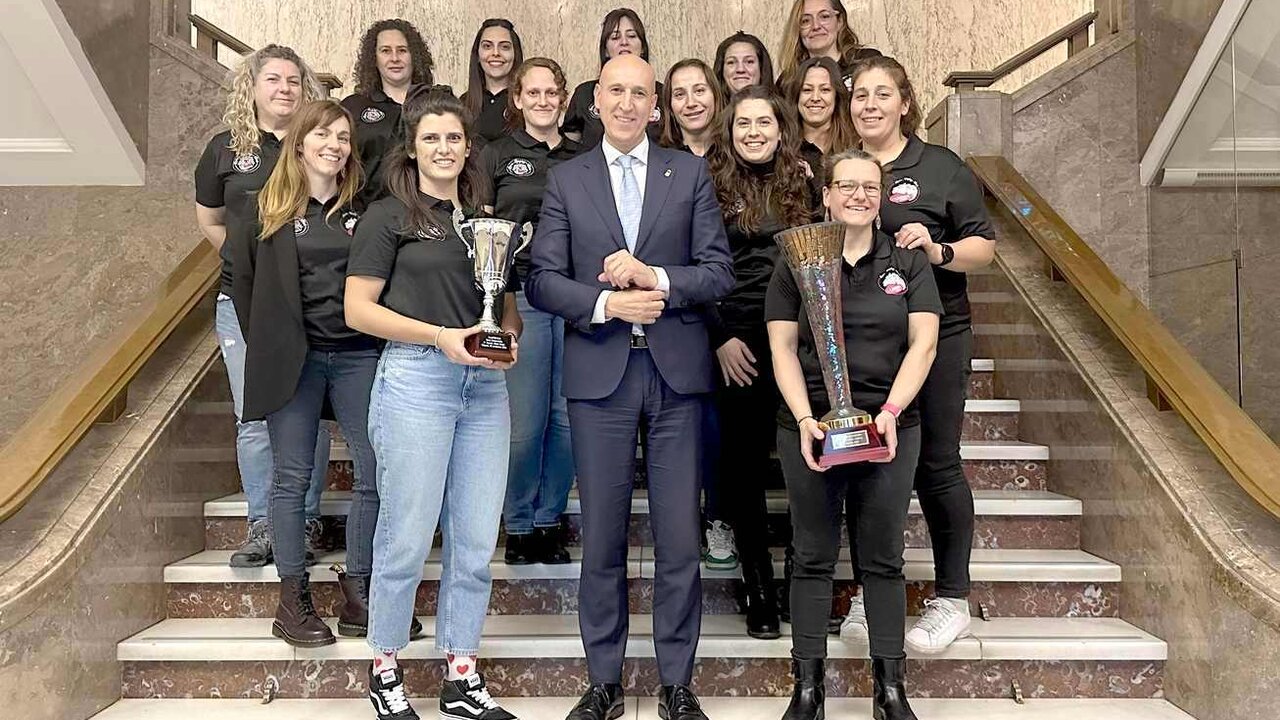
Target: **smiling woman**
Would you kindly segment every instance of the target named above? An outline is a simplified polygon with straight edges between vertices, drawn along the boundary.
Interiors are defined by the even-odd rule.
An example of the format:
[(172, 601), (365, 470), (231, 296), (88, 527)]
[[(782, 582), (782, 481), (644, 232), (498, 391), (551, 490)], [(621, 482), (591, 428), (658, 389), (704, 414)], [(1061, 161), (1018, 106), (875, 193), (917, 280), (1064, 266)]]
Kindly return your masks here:
[(725, 96), (719, 84), (715, 81), (713, 70), (700, 59), (688, 58), (675, 63), (668, 72), (662, 87), (660, 107), (665, 115), (662, 124), (661, 144), (665, 147), (684, 149), (698, 156), (705, 156), (716, 134), (716, 119), (725, 102)]
[(483, 22), (473, 42), (469, 65), (468, 88), (461, 98), (475, 120), (477, 138), (487, 143), (505, 135), (507, 122), (508, 94), (512, 74), (523, 63), (523, 49), (520, 37), (511, 21), (503, 18), (490, 18)]
[[(644, 26), (636, 12), (629, 8), (618, 8), (609, 12), (603, 20), (599, 42), (599, 60), (601, 68), (612, 58), (627, 55), (636, 55), (648, 62), (650, 58), (650, 49)], [(579, 84), (573, 92), (562, 128), (565, 133), (581, 142), (584, 148), (592, 148), (600, 142), (604, 135), (604, 127), (600, 120), (601, 110), (594, 95), (598, 80), (591, 80)], [(656, 142), (661, 136), (662, 107), (656, 105), (647, 119), (647, 131), (651, 139)], [(661, 94), (662, 86), (658, 84), (656, 93)]]
[(848, 74), (854, 63), (861, 58), (881, 54), (877, 50), (863, 46), (858, 36), (848, 24), (848, 14), (841, 0), (794, 0), (785, 26), (779, 54), (780, 84), (786, 84), (798, 71), (798, 66), (806, 59), (826, 56), (836, 62), (846, 89), (851, 89)]

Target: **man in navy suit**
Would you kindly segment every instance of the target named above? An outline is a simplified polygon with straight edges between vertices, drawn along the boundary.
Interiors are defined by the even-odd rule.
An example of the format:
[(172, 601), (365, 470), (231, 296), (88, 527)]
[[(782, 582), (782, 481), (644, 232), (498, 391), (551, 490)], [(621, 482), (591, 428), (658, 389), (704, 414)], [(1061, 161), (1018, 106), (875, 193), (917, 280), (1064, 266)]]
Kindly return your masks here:
[(638, 429), (645, 427), (649, 503), (655, 546), (653, 630), (660, 681), (659, 711), (667, 720), (707, 720), (690, 688), (701, 616), (699, 478), (702, 406), (714, 386), (711, 348), (701, 307), (727, 294), (733, 286), (732, 260), (708, 167), (700, 157), (651, 145), (644, 130), (656, 106), (654, 69), (638, 57), (625, 54), (606, 63), (594, 97), (606, 132), (602, 144), (554, 168), (549, 175), (531, 255), (532, 268), (524, 288), (531, 305), (566, 318), (562, 388), (568, 407), (582, 508), (583, 554), (579, 596), (580, 627), (587, 656), (590, 686), (568, 720), (609, 720), (623, 714), (622, 668), (628, 631), (627, 539)]

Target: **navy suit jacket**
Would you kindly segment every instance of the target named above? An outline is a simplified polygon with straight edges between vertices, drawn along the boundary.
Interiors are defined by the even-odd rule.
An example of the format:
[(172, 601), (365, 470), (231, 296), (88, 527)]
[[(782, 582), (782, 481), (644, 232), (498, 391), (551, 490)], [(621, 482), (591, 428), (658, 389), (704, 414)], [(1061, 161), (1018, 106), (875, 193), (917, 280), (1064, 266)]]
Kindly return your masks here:
[[(523, 287), (530, 305), (566, 319), (562, 385), (563, 396), (570, 399), (601, 399), (611, 394), (621, 381), (630, 353), (631, 324), (616, 318), (596, 325), (590, 322), (599, 293), (612, 287), (598, 280), (606, 256), (626, 247), (603, 150), (598, 146), (553, 168), (549, 173), (536, 234), (531, 246), (531, 270)], [(666, 305), (658, 321), (644, 327), (651, 355), (664, 381), (676, 392), (684, 394), (711, 392), (715, 386), (712, 356), (703, 306), (729, 294), (734, 282), (732, 262), (723, 221), (707, 165), (699, 156), (650, 145), (643, 205), (634, 255), (643, 263), (664, 268), (671, 283)]]

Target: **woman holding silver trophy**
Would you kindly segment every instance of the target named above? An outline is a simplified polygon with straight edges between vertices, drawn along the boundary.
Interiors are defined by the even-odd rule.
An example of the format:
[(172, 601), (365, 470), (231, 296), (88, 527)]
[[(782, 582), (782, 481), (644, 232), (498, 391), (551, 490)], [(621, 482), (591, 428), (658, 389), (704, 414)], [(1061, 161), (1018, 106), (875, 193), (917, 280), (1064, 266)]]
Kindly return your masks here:
[(906, 590), (903, 572), (904, 534), (920, 442), (919, 415), (913, 403), (933, 360), (942, 308), (928, 260), (921, 251), (900, 248), (877, 227), (884, 178), (879, 163), (861, 150), (849, 149), (828, 157), (822, 199), (834, 222), (801, 226), (776, 234), (782, 256), (767, 290), (765, 312), (776, 380), (785, 405), (778, 418), (778, 449), (786, 482), (794, 532), (795, 568), (790, 588), (795, 686), (784, 720), (814, 720), (823, 716), (824, 666), (833, 577), (840, 550), (841, 510), (848, 493), (858, 532), (858, 561), (864, 578), (874, 684), (873, 713), (878, 720), (915, 720), (904, 691)]
[(418, 589), (438, 520), (443, 540), (443, 568), (438, 594), (436, 645), (447, 657), (447, 674), (440, 693), (440, 716), (495, 720), (514, 719), (491, 698), (475, 665), (491, 589), (490, 559), (495, 548), (507, 477), (510, 417), (504, 372), (515, 364), (521, 324), (513, 293), (504, 285), (519, 226), (498, 220), (466, 220), (486, 199), (487, 186), (472, 148), (472, 118), (450, 88), (421, 86), (408, 95), (402, 113), (404, 141), (388, 153), (386, 177), (390, 196), (371, 204), (357, 228), (346, 288), (346, 321), (353, 328), (388, 341), (379, 361), (370, 400), (369, 434), (378, 463), (377, 484), (382, 500), (374, 539), (368, 641), (375, 653), (369, 680), (369, 695), (379, 718), (413, 717), (396, 654), (406, 646)]

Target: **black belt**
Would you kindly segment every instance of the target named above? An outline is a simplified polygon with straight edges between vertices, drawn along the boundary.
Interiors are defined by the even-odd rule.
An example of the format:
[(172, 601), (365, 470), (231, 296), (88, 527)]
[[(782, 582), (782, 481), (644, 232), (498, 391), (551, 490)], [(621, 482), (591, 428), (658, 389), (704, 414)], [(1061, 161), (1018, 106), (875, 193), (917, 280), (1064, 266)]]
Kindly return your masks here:
[(630, 349), (646, 349), (649, 347), (646, 335), (630, 334)]

